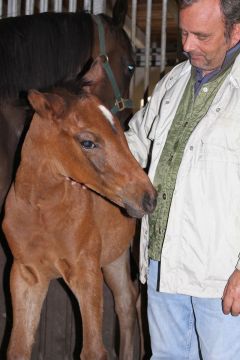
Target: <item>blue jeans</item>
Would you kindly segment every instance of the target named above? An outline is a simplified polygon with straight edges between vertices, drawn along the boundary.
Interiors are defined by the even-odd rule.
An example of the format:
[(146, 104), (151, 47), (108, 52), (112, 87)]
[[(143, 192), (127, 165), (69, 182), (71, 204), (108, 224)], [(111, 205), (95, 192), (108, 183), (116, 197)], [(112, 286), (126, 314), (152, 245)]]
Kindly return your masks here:
[(151, 260), (149, 265), (148, 288), (148, 317), (152, 351), (152, 360), (240, 360), (240, 316), (224, 315), (222, 311), (222, 306), (221, 299), (200, 298), (184, 295), (163, 293), (156, 291), (158, 267), (158, 262)]

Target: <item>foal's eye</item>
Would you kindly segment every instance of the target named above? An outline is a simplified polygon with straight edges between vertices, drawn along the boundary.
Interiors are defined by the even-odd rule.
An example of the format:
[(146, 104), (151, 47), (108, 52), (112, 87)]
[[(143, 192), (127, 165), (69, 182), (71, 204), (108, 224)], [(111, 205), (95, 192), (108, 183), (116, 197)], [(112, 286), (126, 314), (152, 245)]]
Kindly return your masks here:
[(133, 65), (128, 65), (128, 70), (130, 73), (134, 72), (135, 68), (135, 66)]
[(96, 144), (90, 140), (84, 140), (80, 142), (81, 146), (85, 149), (92, 149), (96, 148)]

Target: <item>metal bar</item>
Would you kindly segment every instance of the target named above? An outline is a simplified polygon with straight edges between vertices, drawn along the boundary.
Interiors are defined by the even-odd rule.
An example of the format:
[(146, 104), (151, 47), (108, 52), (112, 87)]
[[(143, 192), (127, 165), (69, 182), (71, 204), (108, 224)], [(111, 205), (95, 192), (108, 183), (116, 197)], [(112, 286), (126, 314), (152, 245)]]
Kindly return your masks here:
[(34, 13), (34, 0), (26, 0), (25, 5), (25, 13), (26, 15), (30, 15)]
[(62, 10), (62, 0), (55, 0), (54, 3), (54, 12), (61, 12)]
[(45, 12), (49, 11), (48, 10), (48, 0), (40, 0), (40, 4), (39, 9), (40, 13)]
[(2, 18), (3, 12), (3, 4), (2, 0), (0, 0), (0, 18)]
[(106, 0), (96, 0), (94, 1), (93, 2), (93, 13), (96, 14), (102, 13), (106, 13)]
[(8, 0), (7, 12), (7, 16), (9, 17), (13, 16), (14, 17), (18, 15), (18, 1), (16, 0)]
[(137, 0), (132, 0), (132, 4), (131, 15), (132, 19), (131, 26), (131, 37), (133, 49), (135, 50), (136, 34), (136, 25), (137, 9)]
[[(131, 26), (131, 39), (133, 50), (134, 52), (136, 49), (136, 26), (137, 8), (137, 0), (132, 0), (131, 19), (132, 17)], [(134, 97), (133, 96), (134, 91), (136, 83), (136, 73), (134, 73), (131, 83), (130, 90), (130, 98)]]
[(92, 0), (84, 0), (84, 10), (87, 11), (91, 12), (92, 8)]
[(77, 8), (77, 0), (69, 0), (69, 12), (76, 12)]
[(149, 77), (150, 57), (150, 51), (151, 31), (151, 26), (152, 6), (152, 0), (148, 0), (147, 5), (146, 25), (146, 31), (145, 50), (145, 67), (144, 86), (144, 96), (145, 104), (147, 101), (149, 84)]
[(162, 76), (163, 74), (165, 69), (166, 63), (166, 38), (167, 20), (167, 10), (168, 0), (162, 0), (162, 19), (161, 38), (161, 53), (160, 72)]

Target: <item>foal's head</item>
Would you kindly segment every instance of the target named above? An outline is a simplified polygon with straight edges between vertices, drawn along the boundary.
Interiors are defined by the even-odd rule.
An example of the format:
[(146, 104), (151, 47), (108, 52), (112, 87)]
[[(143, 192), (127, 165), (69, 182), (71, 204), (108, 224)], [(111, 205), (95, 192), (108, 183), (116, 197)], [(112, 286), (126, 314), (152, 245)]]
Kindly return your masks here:
[[(62, 90), (52, 93), (41, 93), (32, 89), (29, 94), (29, 100), (36, 112), (35, 118), (31, 124), (39, 124), (35, 133), (39, 143), (43, 146), (49, 159), (54, 166), (56, 175), (71, 179), (76, 182), (82, 184), (119, 205), (126, 208), (132, 216), (140, 217), (146, 212), (151, 212), (155, 204), (155, 192), (147, 177), (130, 152), (124, 134), (118, 121), (104, 105), (92, 94), (83, 93), (80, 97)], [(39, 141), (42, 135), (43, 140)]]

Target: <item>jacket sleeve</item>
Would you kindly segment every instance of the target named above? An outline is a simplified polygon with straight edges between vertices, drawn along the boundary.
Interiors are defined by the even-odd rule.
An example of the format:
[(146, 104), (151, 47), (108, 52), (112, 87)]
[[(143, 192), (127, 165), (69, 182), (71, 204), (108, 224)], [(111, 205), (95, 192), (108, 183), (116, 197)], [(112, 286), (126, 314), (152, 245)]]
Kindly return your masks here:
[(154, 90), (153, 94), (148, 104), (143, 108), (137, 112), (129, 122), (129, 130), (125, 132), (126, 137), (131, 151), (134, 156), (143, 168), (145, 168), (147, 164), (149, 152), (151, 141), (148, 137), (153, 125), (156, 118), (159, 112), (159, 108), (161, 103), (161, 99), (163, 95), (162, 86), (163, 88), (164, 77), (156, 86)]

